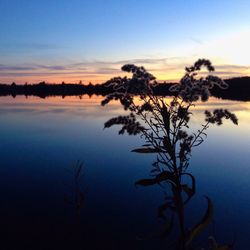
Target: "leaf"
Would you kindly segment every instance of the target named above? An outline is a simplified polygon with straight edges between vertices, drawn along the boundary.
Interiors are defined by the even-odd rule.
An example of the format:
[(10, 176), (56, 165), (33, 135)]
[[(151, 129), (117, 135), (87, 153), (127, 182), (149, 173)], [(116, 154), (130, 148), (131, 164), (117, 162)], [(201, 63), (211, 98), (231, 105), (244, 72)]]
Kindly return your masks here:
[(135, 181), (135, 185), (149, 186), (150, 185), (158, 184), (163, 181), (169, 181), (173, 184), (175, 183), (175, 179), (174, 174), (168, 171), (163, 171), (163, 172), (155, 176), (157, 177), (150, 179), (143, 179), (136, 182)]
[(161, 205), (158, 207), (158, 217), (161, 218), (166, 218), (164, 214), (164, 211), (167, 209), (175, 210), (175, 207), (173, 206), (169, 203), (165, 203)]
[(188, 195), (188, 199), (185, 202), (185, 204), (190, 200), (195, 193), (196, 191), (196, 183), (195, 179), (193, 175), (189, 173), (184, 173), (181, 175), (186, 175), (190, 177), (192, 182), (192, 184), (191, 188), (186, 184), (182, 185), (182, 190)]
[(193, 147), (197, 147), (198, 146), (205, 141), (202, 139), (198, 141), (196, 142), (198, 143), (193, 144)]
[(171, 232), (173, 228), (174, 224), (174, 216), (172, 216), (170, 222), (167, 222), (165, 223), (161, 233), (160, 234), (160, 238), (163, 239), (167, 237)]
[(190, 230), (187, 236), (186, 242), (186, 246), (189, 246), (192, 241), (198, 234), (202, 232), (202, 231), (210, 222), (212, 218), (213, 214), (213, 205), (211, 200), (206, 196), (205, 197), (207, 200), (208, 204), (206, 212), (201, 221), (195, 226)]
[(169, 207), (168, 203), (165, 203), (161, 205), (158, 207), (158, 217), (161, 218), (165, 218), (164, 212), (168, 207), (169, 209)]
[(142, 153), (155, 153), (162, 152), (162, 150), (154, 148), (148, 148), (150, 147), (146, 148), (138, 148), (131, 151), (131, 152)]
[(135, 185), (139, 185), (146, 186), (153, 185), (158, 183), (156, 179), (144, 179), (140, 180), (136, 182), (135, 181)]
[(181, 186), (183, 191), (189, 196), (187, 197), (191, 197), (193, 195), (193, 191), (192, 188), (191, 188), (186, 184), (184, 184)]

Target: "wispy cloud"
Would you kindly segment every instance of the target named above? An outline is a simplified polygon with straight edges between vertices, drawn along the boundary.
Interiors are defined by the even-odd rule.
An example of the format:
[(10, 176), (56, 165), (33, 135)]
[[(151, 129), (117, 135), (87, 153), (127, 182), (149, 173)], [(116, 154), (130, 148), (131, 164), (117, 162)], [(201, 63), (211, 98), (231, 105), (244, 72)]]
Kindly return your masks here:
[[(36, 82), (43, 79), (48, 81), (55, 82), (63, 81), (65, 78), (74, 82), (79, 81), (80, 79), (88, 81), (99, 82), (105, 81), (114, 76), (125, 75), (120, 69), (122, 65), (130, 63), (145, 66), (147, 70), (151, 72), (160, 80), (176, 81), (183, 75), (185, 66), (190, 65), (190, 59), (186, 58), (163, 58), (138, 58), (129, 60), (109, 61), (85, 61), (62, 65), (56, 65), (38, 64), (16, 65), (0, 64), (0, 81), (15, 81), (19, 82), (29, 81)], [(246, 75), (250, 74), (250, 67), (246, 66), (227, 64), (221, 64), (217, 65), (215, 64), (217, 74), (223, 77), (230, 77)]]
[(68, 66), (50, 65), (52, 66), (44, 65), (29, 65), (25, 66), (13, 65), (6, 65), (0, 64), (0, 71), (37, 71), (41, 70), (56, 71), (61, 71), (70, 69), (70, 67)]
[(196, 44), (201, 45), (204, 43), (199, 39), (194, 37), (190, 37), (190, 40), (194, 42)]
[(35, 67), (23, 66), (18, 66), (4, 65), (0, 64), (0, 71), (20, 71), (33, 70), (34, 68)]

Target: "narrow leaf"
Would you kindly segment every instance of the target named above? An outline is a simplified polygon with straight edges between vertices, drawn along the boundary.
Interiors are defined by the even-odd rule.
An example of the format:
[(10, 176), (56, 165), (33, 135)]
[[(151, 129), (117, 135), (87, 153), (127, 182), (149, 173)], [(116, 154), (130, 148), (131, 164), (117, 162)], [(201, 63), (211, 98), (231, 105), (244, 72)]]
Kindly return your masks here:
[(163, 227), (162, 232), (160, 234), (160, 238), (163, 239), (167, 237), (171, 232), (173, 228), (174, 224), (174, 216), (172, 216), (170, 222), (166, 222)]
[(186, 242), (186, 246), (189, 246), (192, 241), (198, 234), (202, 232), (202, 231), (210, 222), (212, 218), (213, 214), (213, 205), (211, 200), (206, 196), (205, 197), (207, 200), (208, 204), (206, 212), (201, 221), (195, 226), (190, 230), (187, 236)]
[(196, 191), (196, 183), (195, 179), (193, 175), (189, 173), (184, 173), (181, 175), (186, 175), (190, 177), (192, 182), (192, 184), (191, 188), (186, 184), (182, 185), (182, 188), (184, 192), (188, 195), (188, 199), (185, 202), (185, 204), (190, 200), (195, 193)]
[(153, 185), (158, 183), (156, 179), (144, 179), (140, 180), (136, 182), (135, 181), (135, 185), (139, 185), (146, 186)]
[(193, 195), (193, 191), (192, 188), (190, 188), (187, 184), (183, 184), (182, 186), (182, 190), (189, 196), (187, 197), (191, 197)]
[(150, 179), (143, 179), (136, 182), (135, 185), (149, 186), (150, 185), (158, 184), (163, 181), (168, 181), (172, 183), (172, 184), (175, 183), (175, 179), (174, 174), (168, 171), (163, 171), (163, 172), (155, 176), (157, 177)]
[(168, 203), (165, 203), (161, 205), (158, 207), (158, 217), (161, 218), (165, 218), (164, 212), (168, 207), (169, 209), (169, 207)]
[(143, 153), (155, 153), (162, 152), (162, 150), (154, 148), (138, 148), (133, 150), (130, 152)]
[(164, 213), (166, 209), (176, 210), (174, 209), (176, 208), (169, 203), (165, 203), (161, 205), (158, 207), (158, 217), (161, 218), (165, 218), (165, 217)]

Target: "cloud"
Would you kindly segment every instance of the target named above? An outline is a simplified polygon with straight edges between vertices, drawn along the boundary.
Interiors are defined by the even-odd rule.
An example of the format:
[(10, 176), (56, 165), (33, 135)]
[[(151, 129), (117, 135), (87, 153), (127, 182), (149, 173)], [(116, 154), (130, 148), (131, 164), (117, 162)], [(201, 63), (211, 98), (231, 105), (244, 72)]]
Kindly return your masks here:
[(23, 66), (18, 66), (4, 65), (0, 64), (0, 71), (20, 71), (33, 70), (34, 68), (35, 67)]
[(67, 70), (69, 68), (66, 66), (60, 66), (56, 65), (52, 66), (42, 65), (29, 65), (25, 66), (7, 65), (0, 64), (0, 71), (24, 71), (41, 70), (45, 69), (48, 70), (55, 70), (59, 71), (63, 70)]
[(149, 58), (144, 58), (146, 59), (132, 59), (128, 60), (110, 61), (103, 61), (97, 60), (91, 61), (87, 61), (76, 63), (67, 66), (70, 67), (78, 68), (85, 67), (93, 67), (93, 66), (110, 68), (115, 67), (117, 70), (117, 68), (121, 68), (122, 65), (127, 64), (135, 64), (140, 65), (151, 64), (149, 65), (156, 64), (162, 64), (166, 63), (166, 58), (153, 59)]
[(143, 65), (152, 64), (165, 64), (167, 60), (167, 58), (160, 58), (156, 59), (147, 58), (143, 59), (139, 59), (123, 60), (115, 62), (113, 62), (113, 64), (117, 64), (121, 65), (128, 64), (139, 64)]
[(216, 71), (215, 74), (218, 75), (223, 75), (232, 76), (239, 75), (243, 75), (245, 74), (239, 71)]
[(65, 70), (67, 70), (67, 66), (62, 66), (56, 65), (52, 66), (54, 65), (50, 66), (44, 65), (35, 65), (35, 68), (38, 69), (54, 70), (60, 71)]
[(219, 69), (226, 69), (224, 68), (229, 69), (229, 68), (232, 69), (247, 69), (250, 67), (248, 66), (235, 65), (231, 65), (225, 64), (226, 65), (221, 65), (215, 66)]
[[(83, 80), (96, 82), (94, 81), (102, 82), (107, 80), (112, 77), (125, 74), (120, 69), (123, 64), (135, 64), (141, 66), (141, 65), (145, 66), (148, 71), (153, 73), (158, 79), (162, 81), (166, 80), (171, 81), (175, 81), (180, 79), (184, 73), (185, 66), (192, 64), (194, 60), (190, 58), (170, 57), (163, 57), (161, 58), (139, 58), (127, 60), (111, 61), (84, 61), (75, 63), (60, 65), (36, 64), (28, 64), (16, 65), (0, 64), (0, 81), (14, 81), (18, 82), (18, 79), (22, 78), (22, 81), (27, 81), (23, 79), (26, 77), (29, 82), (31, 81), (36, 82), (42, 79), (47, 80), (45, 81), (59, 82), (64, 80), (64, 78), (68, 79), (72, 79), (72, 81)], [(227, 64), (222, 64), (216, 65), (215, 63), (216, 72), (214, 73), (223, 77), (230, 77), (246, 75), (250, 73), (250, 66)]]
[(203, 45), (203, 41), (201, 41), (201, 40), (194, 37), (190, 37), (190, 40), (194, 42), (194, 43), (199, 45)]

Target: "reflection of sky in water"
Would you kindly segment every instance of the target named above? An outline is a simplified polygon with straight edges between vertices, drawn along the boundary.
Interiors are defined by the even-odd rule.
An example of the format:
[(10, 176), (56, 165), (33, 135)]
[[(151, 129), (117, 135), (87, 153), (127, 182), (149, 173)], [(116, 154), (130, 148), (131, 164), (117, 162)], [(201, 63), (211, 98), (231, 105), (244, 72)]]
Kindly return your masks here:
[[(3, 192), (1, 214), (5, 214), (2, 224), (14, 235), (26, 230), (30, 233), (30, 227), (39, 228), (39, 232), (67, 224), (72, 211), (63, 202), (63, 197), (66, 187), (65, 183), (71, 179), (70, 168), (77, 160), (82, 160), (86, 168), (84, 183), (88, 188), (83, 220), (85, 226), (83, 239), (87, 242), (94, 239), (116, 239), (118, 245), (125, 241), (131, 246), (150, 248), (150, 244), (134, 240), (136, 235), (149, 232), (158, 225), (156, 218), (157, 206), (161, 204), (163, 196), (159, 188), (137, 188), (132, 184), (138, 179), (147, 177), (150, 170), (150, 165), (153, 160), (152, 156), (143, 156), (130, 153), (132, 149), (144, 143), (136, 137), (122, 136), (117, 135), (117, 128), (103, 130), (103, 123), (108, 119), (123, 112), (117, 104), (113, 103), (105, 107), (99, 106), (101, 97), (91, 96), (83, 96), (81, 100), (77, 97), (68, 97), (64, 99), (56, 97), (45, 99), (18, 97), (14, 99), (9, 97), (0, 98), (0, 136), (1, 140), (0, 149), (0, 188)], [(194, 207), (190, 206), (190, 220), (193, 224), (205, 208), (205, 203), (201, 195), (206, 194), (210, 196), (214, 202), (216, 214), (215, 223), (218, 233), (218, 238), (229, 243), (236, 233), (236, 242), (240, 249), (249, 249), (244, 247), (250, 227), (249, 217), (250, 201), (249, 197), (250, 161), (249, 149), (250, 145), (250, 103), (226, 101), (213, 99), (208, 103), (198, 105), (196, 115), (192, 120), (194, 129), (202, 120), (203, 110), (221, 107), (230, 109), (236, 113), (239, 119), (239, 126), (234, 126), (227, 121), (222, 127), (211, 127), (208, 132), (208, 137), (204, 144), (194, 150), (190, 169), (197, 178), (198, 196), (193, 200)], [(29, 225), (22, 229), (23, 223)]]

